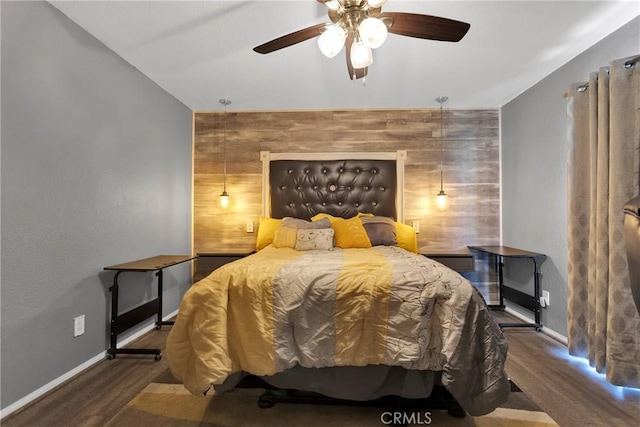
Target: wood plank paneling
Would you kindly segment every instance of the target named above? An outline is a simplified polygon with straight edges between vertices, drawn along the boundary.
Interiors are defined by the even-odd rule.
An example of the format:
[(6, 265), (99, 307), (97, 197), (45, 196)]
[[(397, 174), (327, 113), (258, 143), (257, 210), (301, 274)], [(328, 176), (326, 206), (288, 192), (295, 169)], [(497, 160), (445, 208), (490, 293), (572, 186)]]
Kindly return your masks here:
[[(472, 244), (499, 244), (499, 110), (445, 110), (444, 139), (440, 134), (440, 109), (408, 109), (403, 110), (372, 110), (227, 112), (227, 190), (232, 198), (231, 209), (223, 210), (217, 206), (217, 197), (222, 191), (224, 112), (196, 112), (194, 119), (194, 252), (249, 251), (254, 248), (257, 233), (246, 233), (246, 222), (253, 221), (257, 227), (261, 211), (261, 172), (260, 151), (283, 152), (373, 152), (407, 150), (405, 177), (405, 221), (420, 221), (419, 246), (450, 250)], [(441, 141), (444, 143), (444, 189), (450, 197), (450, 207), (444, 211), (437, 210), (434, 200), (440, 186)]]

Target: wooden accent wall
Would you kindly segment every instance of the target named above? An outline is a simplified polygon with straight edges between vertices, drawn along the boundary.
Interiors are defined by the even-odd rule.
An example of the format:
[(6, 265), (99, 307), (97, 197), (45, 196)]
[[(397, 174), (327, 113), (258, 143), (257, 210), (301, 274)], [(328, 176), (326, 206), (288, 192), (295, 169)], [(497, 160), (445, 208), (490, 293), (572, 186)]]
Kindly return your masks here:
[[(419, 246), (439, 249), (461, 248), (470, 245), (499, 244), (499, 110), (452, 110), (445, 108), (444, 149), (444, 188), (450, 199), (450, 207), (442, 212), (435, 205), (435, 197), (440, 187), (441, 142), (439, 109), (302, 111), (279, 112), (227, 112), (226, 152), (227, 162), (227, 189), (232, 201), (231, 209), (223, 210), (217, 206), (217, 197), (222, 191), (224, 112), (194, 112), (194, 168), (193, 253), (254, 250), (261, 209), (261, 172), (260, 151), (283, 152), (373, 152), (407, 150), (405, 177), (405, 222), (420, 221)], [(246, 223), (254, 221), (254, 233), (246, 233)]]

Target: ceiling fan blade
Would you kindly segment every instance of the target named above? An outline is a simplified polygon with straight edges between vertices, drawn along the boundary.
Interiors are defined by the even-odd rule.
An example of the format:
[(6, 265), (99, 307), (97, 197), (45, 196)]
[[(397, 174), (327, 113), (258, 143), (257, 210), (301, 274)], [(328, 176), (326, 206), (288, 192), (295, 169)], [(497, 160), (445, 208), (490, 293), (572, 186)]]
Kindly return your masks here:
[(460, 41), (465, 35), (470, 28), (470, 24), (463, 22), (440, 17), (419, 14), (395, 12), (386, 12), (380, 14), (380, 18), (390, 18), (392, 23), (388, 30), (390, 33), (417, 38), (445, 41), (456, 42)]
[(349, 35), (345, 43), (346, 58), (347, 62), (347, 68), (349, 75), (350, 80), (356, 80), (362, 78), (366, 76), (368, 71), (368, 67), (361, 68), (357, 69), (354, 68), (351, 59), (351, 48), (353, 41), (353, 36)]
[(312, 38), (321, 35), (323, 29), (331, 24), (321, 23), (303, 29), (280, 37), (256, 47), (253, 50), (258, 53), (265, 54), (273, 52), (280, 49), (285, 48)]

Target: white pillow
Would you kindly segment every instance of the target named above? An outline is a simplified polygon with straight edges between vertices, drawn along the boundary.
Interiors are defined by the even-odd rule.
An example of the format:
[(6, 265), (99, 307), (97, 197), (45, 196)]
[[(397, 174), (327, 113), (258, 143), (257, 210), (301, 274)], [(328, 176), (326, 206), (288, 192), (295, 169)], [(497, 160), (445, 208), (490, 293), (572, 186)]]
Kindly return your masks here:
[(295, 249), (299, 251), (314, 250), (331, 250), (333, 247), (334, 230), (331, 228), (326, 228), (322, 229), (297, 229), (297, 236), (295, 245)]

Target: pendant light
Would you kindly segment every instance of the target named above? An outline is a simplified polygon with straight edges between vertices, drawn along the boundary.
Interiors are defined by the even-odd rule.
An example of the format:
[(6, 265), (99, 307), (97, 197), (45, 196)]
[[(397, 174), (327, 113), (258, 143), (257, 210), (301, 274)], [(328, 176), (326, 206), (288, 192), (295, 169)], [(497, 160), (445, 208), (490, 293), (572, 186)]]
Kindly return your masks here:
[(229, 206), (230, 202), (230, 197), (226, 190), (226, 180), (227, 176), (226, 163), (226, 142), (227, 120), (227, 106), (232, 102), (228, 99), (224, 98), (219, 100), (220, 103), (224, 105), (224, 122), (223, 145), (223, 190), (218, 199), (218, 204), (221, 208), (225, 209)]
[(443, 132), (444, 128), (443, 109), (443, 105), (449, 98), (445, 96), (441, 96), (436, 98), (436, 102), (440, 103), (440, 132), (441, 154), (440, 177), (440, 191), (436, 197), (436, 205), (441, 209), (447, 209), (449, 201), (448, 197), (443, 188), (443, 171), (444, 149), (444, 134)]

